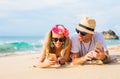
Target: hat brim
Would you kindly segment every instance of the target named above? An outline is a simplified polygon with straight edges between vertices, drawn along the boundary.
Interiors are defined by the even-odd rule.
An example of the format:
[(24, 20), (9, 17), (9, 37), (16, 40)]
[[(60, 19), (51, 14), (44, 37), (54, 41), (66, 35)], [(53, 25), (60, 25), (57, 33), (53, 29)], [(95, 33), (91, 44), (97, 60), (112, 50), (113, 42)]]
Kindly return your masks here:
[(95, 32), (93, 31), (91, 31), (82, 27), (81, 27), (77, 24), (75, 24), (75, 26), (78, 30), (91, 34), (95, 34)]

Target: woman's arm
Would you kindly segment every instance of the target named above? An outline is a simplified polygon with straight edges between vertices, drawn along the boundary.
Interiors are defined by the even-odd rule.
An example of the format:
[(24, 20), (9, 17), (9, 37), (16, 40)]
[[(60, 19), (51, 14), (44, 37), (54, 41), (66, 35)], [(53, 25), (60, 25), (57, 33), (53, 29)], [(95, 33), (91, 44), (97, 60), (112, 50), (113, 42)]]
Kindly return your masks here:
[(71, 44), (71, 40), (69, 39), (67, 39), (67, 42), (64, 49), (62, 49), (61, 54), (60, 60), (60, 64), (63, 65), (66, 63), (64, 62), (69, 62), (70, 56)]
[(45, 49), (43, 49), (40, 56), (38, 65), (37, 66), (37, 67), (44, 68), (48, 67), (56, 63), (54, 62), (56, 61), (52, 61), (46, 60), (46, 53)]
[(68, 45), (65, 47), (64, 52), (64, 58), (66, 62), (69, 62), (70, 55), (71, 45), (71, 40), (69, 38)]

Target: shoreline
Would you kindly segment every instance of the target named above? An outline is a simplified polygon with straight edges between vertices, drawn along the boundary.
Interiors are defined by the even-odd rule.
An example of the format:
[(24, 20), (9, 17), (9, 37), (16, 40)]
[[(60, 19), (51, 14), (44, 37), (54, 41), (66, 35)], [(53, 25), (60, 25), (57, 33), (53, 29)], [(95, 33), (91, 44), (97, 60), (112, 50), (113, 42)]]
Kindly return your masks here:
[(18, 56), (16, 55), (20, 56), (18, 55), (24, 55), (35, 54), (39, 54), (41, 51), (41, 47), (39, 50), (33, 51), (30, 50), (26, 51), (20, 51), (12, 52), (0, 53), (0, 58), (3, 57), (14, 56)]
[[(34, 51), (30, 50), (26, 51), (20, 51), (12, 52), (4, 53), (0, 53), (0, 58), (3, 57), (14, 56), (19, 55), (23, 55), (36, 54), (40, 54), (41, 50), (41, 48), (39, 48), (39, 50)], [(108, 50), (112, 51), (113, 50), (119, 50), (120, 44), (116, 44), (118, 45), (109, 45), (107, 46)]]

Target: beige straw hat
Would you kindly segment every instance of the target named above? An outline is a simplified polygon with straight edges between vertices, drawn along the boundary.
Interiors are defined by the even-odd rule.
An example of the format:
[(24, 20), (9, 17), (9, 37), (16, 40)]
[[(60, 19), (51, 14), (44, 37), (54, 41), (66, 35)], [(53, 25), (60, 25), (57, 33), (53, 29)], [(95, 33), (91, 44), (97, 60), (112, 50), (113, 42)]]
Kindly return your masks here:
[(86, 17), (84, 17), (80, 22), (80, 23), (75, 25), (76, 28), (81, 31), (84, 32), (91, 34), (95, 34), (94, 30), (95, 30), (96, 25), (96, 21), (93, 19)]

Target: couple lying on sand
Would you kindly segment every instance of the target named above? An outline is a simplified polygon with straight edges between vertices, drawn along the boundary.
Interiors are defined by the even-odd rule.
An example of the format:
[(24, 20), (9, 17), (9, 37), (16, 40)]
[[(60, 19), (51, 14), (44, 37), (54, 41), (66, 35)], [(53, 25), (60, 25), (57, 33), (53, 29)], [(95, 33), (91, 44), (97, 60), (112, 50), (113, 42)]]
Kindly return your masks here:
[(87, 62), (89, 62), (99, 64), (109, 63), (110, 61), (109, 53), (106, 45), (105, 42), (104, 38), (102, 34), (94, 31), (96, 26), (96, 21), (93, 19), (86, 17), (80, 21), (80, 23), (75, 25), (75, 29), (76, 33), (72, 35), (70, 39), (69, 35), (69, 31), (63, 25), (59, 24), (56, 25), (52, 27), (48, 33), (44, 42), (41, 54), (38, 65), (35, 66), (38, 67), (43, 68), (50, 67), (59, 67), (68, 63), (72, 63), (74, 65), (83, 64)]

